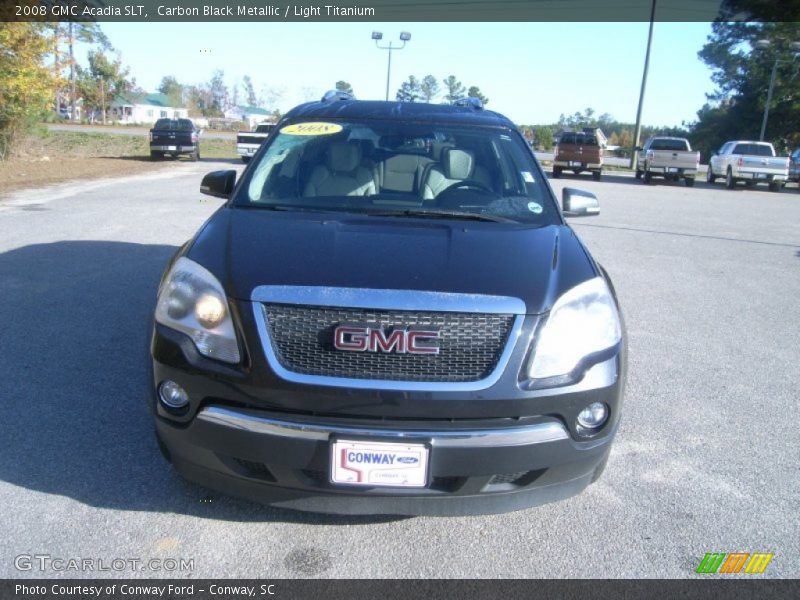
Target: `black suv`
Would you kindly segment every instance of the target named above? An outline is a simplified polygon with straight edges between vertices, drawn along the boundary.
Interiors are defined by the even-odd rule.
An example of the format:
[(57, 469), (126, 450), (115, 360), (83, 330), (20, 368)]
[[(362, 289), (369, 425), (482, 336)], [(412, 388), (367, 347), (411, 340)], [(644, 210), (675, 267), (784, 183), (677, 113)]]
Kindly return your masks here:
[(563, 211), (528, 145), (509, 120), (471, 100), (455, 106), (354, 100), (342, 94), (328, 94), (322, 101), (301, 105), (287, 113), (237, 182), (235, 171), (216, 171), (204, 177), (200, 191), (227, 200), (169, 263), (159, 289), (152, 340), (152, 407), (161, 450), (181, 474), (219, 490), (294, 509), (351, 514), (463, 514), (508, 511), (565, 498), (580, 492), (603, 472), (619, 421), (626, 368), (625, 333), (612, 284), (562, 216), (597, 214), (594, 196), (568, 188), (563, 191)]

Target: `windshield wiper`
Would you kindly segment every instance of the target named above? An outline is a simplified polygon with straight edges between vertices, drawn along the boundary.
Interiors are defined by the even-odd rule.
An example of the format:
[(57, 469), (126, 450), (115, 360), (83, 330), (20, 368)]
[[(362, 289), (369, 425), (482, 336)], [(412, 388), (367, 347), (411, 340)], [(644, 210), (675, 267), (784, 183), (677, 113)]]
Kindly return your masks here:
[(329, 207), (324, 208), (320, 207), (297, 206), (281, 204), (267, 204), (249, 203), (247, 204), (242, 204), (241, 207), (246, 208), (250, 208), (260, 210), (266, 210), (286, 212), (310, 212), (333, 213), (340, 213), (346, 210), (341, 208)]
[(372, 216), (424, 217), (433, 218), (456, 219), (510, 223), (517, 223), (518, 221), (504, 217), (495, 215), (465, 211), (437, 210), (409, 209), (398, 209), (396, 210), (369, 210), (363, 213)]

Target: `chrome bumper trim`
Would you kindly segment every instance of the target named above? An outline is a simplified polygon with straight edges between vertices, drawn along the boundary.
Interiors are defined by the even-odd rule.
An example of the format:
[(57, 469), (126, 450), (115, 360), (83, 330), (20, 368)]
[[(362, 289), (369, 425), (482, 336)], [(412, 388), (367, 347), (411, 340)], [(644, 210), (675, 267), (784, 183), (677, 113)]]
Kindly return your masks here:
[(210, 424), (233, 428), (250, 432), (278, 437), (324, 442), (329, 440), (331, 435), (385, 438), (396, 438), (400, 441), (423, 440), (430, 443), (434, 447), (458, 448), (504, 447), (520, 446), (564, 440), (569, 438), (567, 431), (560, 423), (550, 422), (527, 426), (492, 429), (439, 431), (378, 429), (292, 422), (263, 417), (259, 417), (222, 407), (211, 406), (202, 409), (196, 418)]

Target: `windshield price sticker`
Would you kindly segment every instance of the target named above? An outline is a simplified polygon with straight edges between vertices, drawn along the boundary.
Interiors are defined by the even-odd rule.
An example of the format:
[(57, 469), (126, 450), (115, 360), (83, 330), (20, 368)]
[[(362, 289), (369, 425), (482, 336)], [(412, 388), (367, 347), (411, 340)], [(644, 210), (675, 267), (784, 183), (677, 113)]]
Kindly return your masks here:
[(304, 135), (308, 136), (325, 135), (329, 135), (341, 132), (343, 128), (341, 125), (333, 123), (317, 122), (308, 122), (289, 125), (284, 127), (279, 131), (283, 134), (292, 135)]

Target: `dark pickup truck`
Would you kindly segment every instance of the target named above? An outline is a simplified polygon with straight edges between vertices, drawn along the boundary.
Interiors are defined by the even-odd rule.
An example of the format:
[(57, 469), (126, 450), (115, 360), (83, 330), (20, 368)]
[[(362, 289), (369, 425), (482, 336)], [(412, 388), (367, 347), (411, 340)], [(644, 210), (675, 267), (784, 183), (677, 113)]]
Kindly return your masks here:
[(193, 162), (200, 159), (200, 150), (199, 137), (201, 132), (190, 119), (172, 119), (164, 118), (158, 120), (149, 132), (150, 148), (150, 156), (153, 161), (163, 158), (167, 154), (176, 157), (181, 154), (188, 154)]

